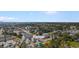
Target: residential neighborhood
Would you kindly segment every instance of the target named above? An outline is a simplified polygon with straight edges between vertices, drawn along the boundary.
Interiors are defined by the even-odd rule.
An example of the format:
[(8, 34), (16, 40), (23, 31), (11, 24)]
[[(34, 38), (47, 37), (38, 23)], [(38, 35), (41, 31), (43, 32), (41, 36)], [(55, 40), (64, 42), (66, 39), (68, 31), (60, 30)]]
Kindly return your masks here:
[(13, 23), (3, 22), (1, 26), (0, 24), (0, 48), (73, 48), (71, 47), (78, 48), (79, 46), (79, 23), (52, 23), (54, 22), (48, 23), (50, 22), (46, 23), (39, 23), (41, 22), (37, 23), (27, 23), (29, 24), (25, 23), (15, 23), (15, 22)]

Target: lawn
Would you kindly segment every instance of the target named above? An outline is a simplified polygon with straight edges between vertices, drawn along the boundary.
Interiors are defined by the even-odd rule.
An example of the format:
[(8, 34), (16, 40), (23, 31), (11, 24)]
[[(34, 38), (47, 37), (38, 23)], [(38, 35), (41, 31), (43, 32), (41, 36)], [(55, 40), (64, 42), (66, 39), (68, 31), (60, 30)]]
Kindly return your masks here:
[(75, 48), (79, 48), (79, 42), (71, 42), (69, 43), (71, 47)]

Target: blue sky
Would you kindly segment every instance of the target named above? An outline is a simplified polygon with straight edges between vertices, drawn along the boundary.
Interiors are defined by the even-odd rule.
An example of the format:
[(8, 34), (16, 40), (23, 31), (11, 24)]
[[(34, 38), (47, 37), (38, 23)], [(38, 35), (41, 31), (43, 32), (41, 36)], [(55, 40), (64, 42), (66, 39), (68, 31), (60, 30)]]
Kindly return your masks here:
[(0, 11), (0, 21), (5, 22), (79, 22), (79, 11)]

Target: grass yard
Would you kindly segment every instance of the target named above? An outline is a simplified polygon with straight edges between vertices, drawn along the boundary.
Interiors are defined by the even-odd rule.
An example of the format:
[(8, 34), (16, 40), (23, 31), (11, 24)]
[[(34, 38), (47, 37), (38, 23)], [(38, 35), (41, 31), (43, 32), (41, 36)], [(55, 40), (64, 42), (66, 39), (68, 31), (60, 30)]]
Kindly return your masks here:
[(75, 48), (79, 48), (79, 42), (71, 42), (69, 43), (71, 47)]

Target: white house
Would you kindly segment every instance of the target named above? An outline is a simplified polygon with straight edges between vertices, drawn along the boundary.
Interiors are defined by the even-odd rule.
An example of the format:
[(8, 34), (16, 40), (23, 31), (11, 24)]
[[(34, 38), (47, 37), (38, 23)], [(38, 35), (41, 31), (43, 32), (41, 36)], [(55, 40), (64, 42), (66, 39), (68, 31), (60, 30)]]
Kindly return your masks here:
[(34, 35), (33, 38), (38, 39), (44, 39), (46, 37), (44, 36), (38, 36)]

